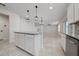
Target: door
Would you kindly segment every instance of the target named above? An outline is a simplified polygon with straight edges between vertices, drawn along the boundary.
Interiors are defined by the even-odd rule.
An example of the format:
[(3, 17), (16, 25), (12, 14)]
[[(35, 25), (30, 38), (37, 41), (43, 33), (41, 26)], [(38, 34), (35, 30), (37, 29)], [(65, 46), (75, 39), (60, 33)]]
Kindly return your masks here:
[(9, 41), (9, 17), (5, 15), (1, 14), (0, 15), (0, 40), (3, 39), (4, 40), (8, 39)]

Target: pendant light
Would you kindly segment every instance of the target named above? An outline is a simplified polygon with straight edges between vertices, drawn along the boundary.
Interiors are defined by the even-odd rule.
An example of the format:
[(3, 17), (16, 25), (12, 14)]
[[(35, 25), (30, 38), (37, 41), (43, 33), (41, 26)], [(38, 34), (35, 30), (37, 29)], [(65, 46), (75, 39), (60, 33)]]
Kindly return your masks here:
[(35, 21), (37, 21), (38, 20), (37, 11), (38, 6), (36, 4), (35, 9), (36, 7), (36, 12)]
[(27, 10), (26, 20), (30, 20), (29, 15), (29, 10)]
[(36, 12), (36, 16), (33, 18), (35, 18), (34, 23), (37, 28), (39, 25), (39, 17), (37, 15), (37, 10), (38, 6), (37, 5), (35, 6)]

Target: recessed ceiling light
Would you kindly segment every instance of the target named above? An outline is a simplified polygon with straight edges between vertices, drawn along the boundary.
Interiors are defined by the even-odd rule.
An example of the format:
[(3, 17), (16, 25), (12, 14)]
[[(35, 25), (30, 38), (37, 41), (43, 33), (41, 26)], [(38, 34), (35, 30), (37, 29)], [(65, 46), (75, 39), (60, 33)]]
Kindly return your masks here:
[(49, 9), (52, 10), (54, 8), (50, 6)]

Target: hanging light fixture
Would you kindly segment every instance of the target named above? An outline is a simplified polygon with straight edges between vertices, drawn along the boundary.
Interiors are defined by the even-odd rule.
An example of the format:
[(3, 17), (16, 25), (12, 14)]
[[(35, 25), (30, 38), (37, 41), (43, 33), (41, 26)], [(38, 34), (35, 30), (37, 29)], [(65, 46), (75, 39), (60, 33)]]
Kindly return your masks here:
[[(39, 7), (36, 4), (35, 9), (36, 9), (36, 16), (34, 17), (34, 24), (37, 29), (37, 31), (39, 34), (42, 34), (42, 28), (44, 28), (41, 25), (43, 25), (43, 20), (42, 17), (41, 18), (38, 17), (38, 15), (37, 15), (38, 13), (37, 13), (37, 8)], [(40, 20), (41, 19), (41, 20)]]
[(35, 26), (37, 26), (38, 28), (39, 24), (39, 17), (37, 15), (37, 10), (38, 6), (37, 5), (35, 6), (36, 12), (36, 16), (33, 18), (35, 18), (34, 21)]
[(30, 20), (29, 15), (29, 10), (27, 10), (26, 20)]
[(38, 20), (37, 11), (38, 6), (36, 4), (35, 9), (36, 7), (36, 12), (35, 21), (37, 21)]

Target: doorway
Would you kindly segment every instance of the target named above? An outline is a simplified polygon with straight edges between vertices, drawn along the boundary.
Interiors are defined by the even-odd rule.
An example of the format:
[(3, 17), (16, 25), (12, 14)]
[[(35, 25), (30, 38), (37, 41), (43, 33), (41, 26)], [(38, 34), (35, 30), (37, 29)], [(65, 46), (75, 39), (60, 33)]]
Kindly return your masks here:
[(9, 43), (9, 16), (2, 14), (0, 14), (0, 41), (8, 41)]

